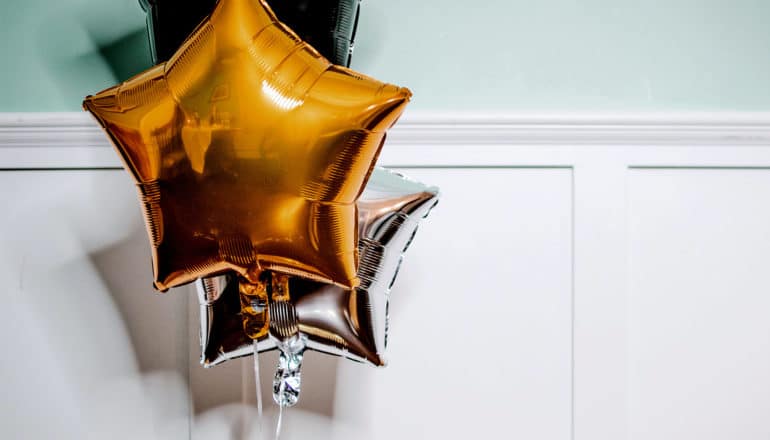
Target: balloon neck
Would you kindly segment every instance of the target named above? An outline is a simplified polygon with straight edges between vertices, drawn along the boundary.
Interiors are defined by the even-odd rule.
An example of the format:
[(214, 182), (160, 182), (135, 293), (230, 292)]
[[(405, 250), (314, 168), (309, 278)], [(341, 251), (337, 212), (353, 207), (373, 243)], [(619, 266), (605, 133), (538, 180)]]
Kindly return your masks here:
[[(279, 358), (273, 382), (273, 400), (282, 407), (290, 407), (298, 403), (301, 386), (301, 367), (306, 344), (306, 336), (300, 333), (296, 311), (290, 296), (288, 275), (265, 271), (260, 274), (258, 283), (252, 283), (245, 279), (240, 279), (239, 286), (244, 331), (255, 342), (264, 337), (270, 337), (279, 351)], [(258, 356), (258, 349), (255, 343), (253, 355)]]
[(273, 400), (282, 407), (289, 407), (295, 405), (298, 401), (301, 388), (301, 368), (304, 352), (306, 348), (306, 338), (299, 331), (294, 304), (287, 300), (278, 300), (270, 303), (270, 337), (274, 340), (279, 351), (279, 359), (273, 382)]
[[(290, 299), (289, 288), (289, 279), (287, 275), (275, 273), (271, 271), (262, 271), (259, 276), (257, 282), (252, 282), (242, 277), (239, 281), (239, 287), (243, 327), (246, 334), (250, 339), (261, 339), (266, 337), (271, 330), (271, 323), (274, 312), (270, 309), (269, 304), (276, 303), (289, 303)], [(278, 317), (277, 324), (296, 323), (296, 316), (290, 319)], [(282, 312), (283, 308), (278, 308), (276, 313)], [(279, 325), (279, 329), (283, 327)]]
[(267, 336), (269, 325), (269, 315), (268, 306), (269, 298), (266, 283), (261, 280), (257, 283), (251, 283), (244, 279), (239, 279), (239, 290), (241, 310), (241, 316), (244, 332), (251, 340), (256, 340)]
[(298, 402), (301, 389), (301, 369), (304, 352), (306, 348), (305, 338), (302, 335), (298, 334), (291, 338), (277, 343), (279, 351), (279, 358), (273, 382), (273, 398), (276, 403), (282, 407), (289, 407), (293, 406)]

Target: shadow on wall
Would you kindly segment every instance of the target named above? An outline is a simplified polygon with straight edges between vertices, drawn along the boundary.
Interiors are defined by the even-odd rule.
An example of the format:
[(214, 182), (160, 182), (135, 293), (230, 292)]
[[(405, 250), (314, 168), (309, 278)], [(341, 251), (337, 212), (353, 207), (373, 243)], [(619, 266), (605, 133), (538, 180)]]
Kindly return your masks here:
[[(191, 286), (182, 286), (160, 295), (151, 285), (150, 247), (129, 177), (121, 170), (92, 180), (93, 188), (87, 202), (93, 206), (113, 207), (111, 215), (101, 222), (116, 225), (122, 229), (120, 234), (109, 235), (104, 238), (114, 238), (108, 243), (102, 243), (88, 254), (89, 266), (93, 268), (121, 318), (115, 321), (125, 326), (140, 373), (154, 375), (160, 372), (173, 372), (180, 378), (189, 374), (190, 393), (193, 414), (205, 416), (208, 424), (215, 413), (227, 418), (230, 410), (218, 411), (219, 407), (245, 403), (248, 407), (237, 414), (255, 407), (255, 388), (252, 357), (234, 360), (210, 369), (197, 365), (199, 353), (197, 296)], [(299, 404), (291, 411), (309, 415), (318, 424), (325, 418), (329, 424), (334, 415), (335, 395), (340, 358), (308, 351), (303, 364), (303, 392)], [(265, 407), (272, 407), (271, 383), (278, 359), (276, 350), (260, 356), (260, 375)], [(251, 429), (239, 418), (232, 422), (235, 438)], [(88, 234), (88, 230), (81, 230), (76, 235)], [(119, 192), (123, 197), (116, 197)]]
[[(3, 173), (7, 209), (0, 213), (0, 229), (14, 233), (0, 235), (0, 278), (15, 281), (4, 283), (0, 293), (5, 313), (0, 325), (6, 362), (0, 364), (0, 380), (4, 391), (0, 397), (0, 438), (173, 438), (187, 432), (188, 403), (184, 368), (159, 368), (143, 373), (139, 367), (130, 329), (122, 316), (131, 316), (113, 296), (109, 287), (89, 256), (126, 238), (125, 231), (141, 217), (130, 214), (127, 196), (133, 192), (129, 181), (116, 172), (90, 175), (85, 172), (71, 171), (45, 175), (37, 171)], [(118, 272), (128, 266), (124, 260), (113, 271)], [(7, 197), (11, 193), (23, 195)], [(99, 205), (104, 211), (94, 210)]]
[(89, 0), (64, 0), (53, 2), (46, 0), (4, 0), (0, 15), (0, 32), (6, 43), (0, 51), (5, 62), (0, 74), (0, 84), (4, 85), (0, 103), (0, 111), (77, 111), (84, 97), (116, 84), (150, 67), (151, 61), (145, 26), (145, 14), (136, 0), (115, 0), (104, 2)]
[[(148, 68), (152, 65), (147, 38), (147, 31), (143, 26), (118, 35), (101, 36), (85, 23), (76, 23), (86, 35), (89, 49), (82, 52), (67, 50), (60, 50), (56, 47), (61, 43), (39, 38), (37, 50), (41, 55), (47, 71), (55, 81), (60, 93), (66, 96), (72, 92), (78, 92), (73, 98), (81, 101), (83, 97), (124, 81)], [(64, 25), (64, 23), (51, 23), (48, 25), (54, 27)]]
[(165, 294), (160, 294), (151, 286), (150, 261), (150, 251), (144, 225), (139, 215), (132, 214), (129, 233), (123, 240), (97, 250), (89, 255), (90, 262), (106, 287), (106, 291), (114, 302), (128, 331), (140, 371), (147, 372), (162, 370), (175, 370), (187, 364), (187, 301), (194, 298), (186, 288), (176, 289)]
[(152, 65), (149, 49), (147, 32), (145, 28), (142, 28), (121, 36), (115, 40), (104, 42), (95, 41), (97, 47), (100, 55), (111, 70), (117, 82), (124, 81), (148, 68)]
[[(208, 370), (197, 365), (197, 301), (192, 289), (179, 288), (160, 296), (151, 287), (151, 270), (148, 242), (130, 178), (122, 171), (74, 171), (48, 172), (7, 172), (0, 174), (0, 195), (23, 194), (19, 197), (6, 197), (6, 208), (0, 214), (0, 230), (14, 232), (0, 235), (0, 295), (5, 311), (0, 330), (6, 362), (0, 363), (0, 383), (4, 391), (0, 396), (0, 438), (86, 438), (145, 439), (188, 438), (192, 428), (195, 438), (241, 439), (258, 429), (255, 407), (252, 357), (236, 360)], [(309, 352), (303, 365), (303, 393), (299, 405), (284, 414), (285, 438), (329, 438), (349, 426), (335, 415), (339, 358)], [(260, 357), (266, 415), (262, 432), (273, 429), (276, 417), (270, 386), (277, 359), (275, 352)]]

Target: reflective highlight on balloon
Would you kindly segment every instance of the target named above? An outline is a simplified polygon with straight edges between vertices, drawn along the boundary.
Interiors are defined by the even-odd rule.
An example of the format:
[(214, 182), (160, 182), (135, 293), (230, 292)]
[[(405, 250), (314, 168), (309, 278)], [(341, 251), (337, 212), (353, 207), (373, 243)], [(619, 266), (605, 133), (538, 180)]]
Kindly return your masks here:
[[(352, 290), (296, 277), (288, 277), (288, 300), (293, 306), (293, 314), (299, 334), (306, 338), (306, 346), (311, 349), (379, 366), (386, 364), (384, 353), (387, 342), (389, 292), (398, 272), (404, 254), (416, 233), (419, 223), (438, 201), (438, 189), (412, 181), (398, 174), (376, 167), (358, 203), (360, 236), (359, 245), (361, 260), (358, 273), (362, 285)], [(201, 363), (208, 368), (230, 359), (252, 354), (253, 348), (250, 336), (259, 338), (259, 351), (274, 350), (281, 338), (277, 338), (266, 305), (271, 299), (268, 291), (271, 287), (285, 283), (282, 279), (274, 281), (271, 275), (263, 275), (255, 289), (244, 289), (235, 277), (222, 276), (204, 279), (197, 282), (200, 305)]]
[(264, 2), (255, 0), (221, 0), (214, 11), (166, 63), (158, 65), (121, 84), (86, 98), (83, 105), (104, 127), (138, 186), (152, 247), (155, 284), (160, 291), (205, 277), (233, 271), (251, 283), (257, 283), (261, 272), (270, 270), (350, 288), (357, 286), (358, 232), (356, 203), (378, 156), (386, 132), (398, 119), (411, 95), (407, 89), (383, 83), (330, 63), (278, 21)]

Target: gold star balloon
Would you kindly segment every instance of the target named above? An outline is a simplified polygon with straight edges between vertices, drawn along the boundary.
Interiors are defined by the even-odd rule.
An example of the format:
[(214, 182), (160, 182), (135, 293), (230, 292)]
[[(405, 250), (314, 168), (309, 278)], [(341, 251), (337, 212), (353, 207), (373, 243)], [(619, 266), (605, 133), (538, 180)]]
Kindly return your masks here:
[(253, 284), (265, 269), (351, 288), (357, 286), (357, 200), (365, 186), (385, 138), (385, 134), (401, 114), (411, 95), (408, 89), (385, 84), (329, 62), (277, 20), (263, 0), (222, 0), (168, 61), (154, 67), (117, 86), (85, 98), (84, 106), (103, 126), (138, 185), (152, 247), (155, 285), (161, 290), (232, 270)]

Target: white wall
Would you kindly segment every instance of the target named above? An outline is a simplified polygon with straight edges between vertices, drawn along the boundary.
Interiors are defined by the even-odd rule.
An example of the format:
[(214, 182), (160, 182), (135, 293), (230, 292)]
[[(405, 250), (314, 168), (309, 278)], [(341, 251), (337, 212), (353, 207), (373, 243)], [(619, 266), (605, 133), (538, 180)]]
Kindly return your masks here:
[[(381, 161), (443, 188), (442, 201), (421, 226), (393, 292), (389, 368), (376, 369), (321, 354), (306, 355), (301, 403), (285, 415), (285, 438), (467, 438), (471, 436), (558, 440), (765, 440), (770, 437), (770, 301), (767, 265), (770, 249), (770, 115), (693, 118), (561, 118), (417, 120), (406, 117), (395, 130)], [(85, 117), (57, 115), (0, 121), (0, 177), (0, 272), (5, 315), (0, 324), (7, 355), (0, 368), (0, 438), (104, 438), (216, 438), (242, 438), (239, 433), (256, 431), (251, 358), (205, 370), (198, 366), (196, 301), (193, 291), (184, 287), (159, 296), (152, 292), (148, 245), (132, 183), (97, 128)], [(268, 386), (275, 355), (262, 357), (262, 384)], [(267, 425), (274, 423), (274, 406), (268, 401)]]

